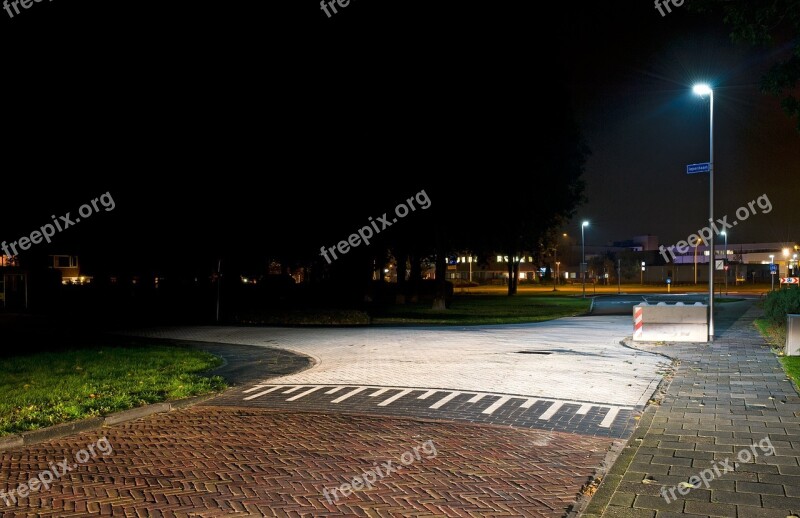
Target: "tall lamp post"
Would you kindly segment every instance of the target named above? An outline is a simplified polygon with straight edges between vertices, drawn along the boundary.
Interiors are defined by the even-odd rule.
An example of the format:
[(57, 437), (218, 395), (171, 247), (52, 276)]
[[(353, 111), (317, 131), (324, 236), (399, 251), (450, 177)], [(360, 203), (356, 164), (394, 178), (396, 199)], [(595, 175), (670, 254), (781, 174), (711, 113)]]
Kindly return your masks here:
[(725, 243), (724, 252), (724, 256), (723, 267), (725, 278), (725, 294), (728, 295), (728, 255), (727, 236), (727, 232), (722, 230), (721, 234), (724, 238)]
[[(710, 100), (710, 134), (709, 173), (709, 215), (710, 221), (714, 221), (713, 196), (713, 180), (714, 168), (713, 145), (713, 114), (714, 100), (713, 91), (709, 85), (705, 84), (699, 84), (694, 86), (693, 91), (696, 95), (703, 96), (708, 95)], [(712, 342), (714, 338), (714, 268), (715, 264), (714, 241), (712, 238), (709, 243), (709, 288), (708, 341)]]
[(585, 227), (589, 225), (589, 221), (583, 221), (581, 226), (582, 246), (582, 259), (581, 268), (583, 289), (583, 299), (586, 295), (585, 293), (586, 283), (586, 272), (585, 247), (585, 233), (584, 231)]
[[(557, 266), (561, 263), (557, 260), (557, 243), (554, 249), (554, 261)], [(557, 291), (556, 285), (558, 278), (558, 273), (554, 276), (553, 281), (553, 290), (551, 291)], [(552, 276), (552, 272), (551, 270), (551, 274)]]
[[(774, 291), (774, 281), (775, 275), (772, 271), (772, 267), (770, 268), (771, 286), (771, 291)], [(774, 257), (776, 257), (772, 254), (769, 255), (770, 259), (770, 265), (774, 264)]]
[[(556, 278), (560, 284), (560, 261), (556, 261), (557, 271)], [(555, 291), (556, 291), (555, 287), (554, 290)]]
[(783, 248), (782, 252), (786, 263), (786, 276), (788, 277), (790, 276), (789, 269), (790, 267), (790, 263), (789, 258), (790, 252), (788, 248)]

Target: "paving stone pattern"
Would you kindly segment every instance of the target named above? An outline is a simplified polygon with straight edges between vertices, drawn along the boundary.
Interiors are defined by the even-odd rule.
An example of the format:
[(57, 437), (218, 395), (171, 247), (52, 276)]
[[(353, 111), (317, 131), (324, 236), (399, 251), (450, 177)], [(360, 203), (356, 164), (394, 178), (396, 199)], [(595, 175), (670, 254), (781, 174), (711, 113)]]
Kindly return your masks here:
[[(754, 327), (753, 321), (761, 312), (754, 305), (712, 344), (685, 344), (649, 348), (679, 359), (680, 364), (660, 406), (649, 406), (627, 449), (630, 459), (624, 453), (597, 493), (584, 516), (663, 518), (679, 515), (737, 518), (782, 518), (800, 514), (800, 398), (781, 367), (777, 358)], [(718, 468), (727, 459), (734, 467), (733, 472), (715, 474), (706, 489), (705, 483), (668, 503), (660, 494), (663, 486), (670, 488), (684, 482), (716, 463)], [(766, 438), (774, 448), (774, 455), (766, 455), (759, 446), (755, 450), (759, 455), (748, 462), (739, 462), (739, 453)], [(740, 459), (747, 460), (750, 455), (743, 454)]]

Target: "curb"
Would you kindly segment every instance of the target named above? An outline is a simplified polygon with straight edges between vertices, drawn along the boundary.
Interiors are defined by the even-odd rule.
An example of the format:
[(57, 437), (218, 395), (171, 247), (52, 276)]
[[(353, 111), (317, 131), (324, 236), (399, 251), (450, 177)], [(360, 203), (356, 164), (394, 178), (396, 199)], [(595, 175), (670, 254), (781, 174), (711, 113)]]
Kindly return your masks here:
[(20, 434), (14, 434), (0, 438), (0, 453), (22, 447), (74, 434), (81, 433), (114, 425), (160, 413), (167, 413), (171, 411), (186, 408), (216, 397), (222, 393), (215, 393), (181, 399), (167, 402), (157, 403), (118, 412), (105, 416), (94, 417), (60, 424), (45, 428), (24, 432)]

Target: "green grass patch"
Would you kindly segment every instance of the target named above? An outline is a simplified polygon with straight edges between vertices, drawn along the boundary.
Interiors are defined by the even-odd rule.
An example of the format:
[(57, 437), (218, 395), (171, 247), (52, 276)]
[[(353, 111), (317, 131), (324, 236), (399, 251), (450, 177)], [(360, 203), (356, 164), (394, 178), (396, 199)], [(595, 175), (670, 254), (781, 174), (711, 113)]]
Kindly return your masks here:
[(785, 347), (786, 334), (786, 330), (785, 326), (765, 318), (757, 318), (754, 323), (756, 327), (769, 344), (775, 348), (781, 350)]
[(800, 385), (800, 356), (784, 356), (779, 359), (787, 375), (793, 382), (796, 387)]
[(468, 325), (509, 324), (537, 322), (585, 313), (590, 307), (590, 299), (554, 295), (518, 295), (511, 297), (504, 295), (456, 295), (448, 310), (432, 310), (431, 302), (390, 306), (373, 316), (372, 324), (411, 325)]
[(222, 360), (210, 354), (185, 347), (154, 346), (89, 348), (56, 352), (45, 352), (22, 356), (0, 359), (0, 435), (36, 429), (74, 420), (107, 414), (148, 404), (216, 392), (225, 388), (225, 381), (219, 376), (202, 376), (203, 372), (220, 365)]

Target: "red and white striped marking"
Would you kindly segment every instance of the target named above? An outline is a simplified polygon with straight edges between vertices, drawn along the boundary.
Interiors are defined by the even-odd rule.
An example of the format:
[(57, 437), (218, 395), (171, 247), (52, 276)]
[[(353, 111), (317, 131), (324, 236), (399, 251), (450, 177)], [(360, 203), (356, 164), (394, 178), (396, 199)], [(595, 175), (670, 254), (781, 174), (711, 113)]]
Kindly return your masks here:
[(633, 337), (634, 339), (641, 338), (643, 334), (643, 308), (639, 306), (634, 308), (634, 332)]

